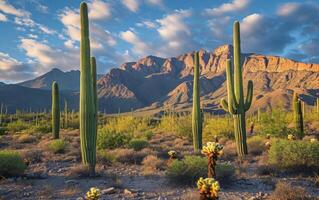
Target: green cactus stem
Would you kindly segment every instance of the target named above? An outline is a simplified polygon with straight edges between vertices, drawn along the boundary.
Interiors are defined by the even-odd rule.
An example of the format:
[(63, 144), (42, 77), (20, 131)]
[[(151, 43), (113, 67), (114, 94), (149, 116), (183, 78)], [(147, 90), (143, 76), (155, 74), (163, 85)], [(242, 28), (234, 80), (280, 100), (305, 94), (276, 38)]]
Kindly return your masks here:
[(68, 104), (65, 98), (64, 103), (64, 128), (66, 128), (67, 130), (68, 126)]
[(60, 124), (60, 114), (59, 97), (59, 90), (57, 82), (54, 81), (52, 84), (52, 131), (54, 139), (58, 139), (59, 138)]
[(200, 106), (200, 97), (199, 78), (199, 53), (195, 51), (194, 60), (194, 73), (193, 92), (193, 101), (192, 120), (193, 144), (194, 148), (195, 149), (193, 150), (198, 151), (202, 149), (202, 116)]
[(80, 78), (80, 128), (81, 151), (82, 157), (82, 163), (88, 167), (92, 176), (95, 175), (96, 153), (96, 125), (94, 96), (92, 78), (91, 67), (90, 58), (91, 60), (90, 53), (89, 28), (88, 11), (86, 2), (82, 2), (80, 6), (81, 28), (81, 36), (80, 49), (81, 53), (80, 58), (80, 71), (81, 69)]
[(228, 102), (224, 99), (221, 100), (221, 105), (223, 109), (233, 115), (234, 125), (234, 130), (237, 148), (238, 157), (243, 158), (248, 152), (246, 138), (246, 123), (245, 114), (249, 109), (251, 105), (252, 101), (253, 93), (253, 83), (250, 79), (248, 82), (247, 93), (246, 99), (244, 99), (243, 85), (242, 70), (242, 66), (240, 56), (241, 56), (240, 45), (240, 32), (239, 21), (235, 21), (233, 28), (233, 52), (234, 66), (234, 70), (232, 73), (231, 61), (228, 59), (226, 62), (227, 89), (228, 97)]
[(293, 104), (294, 118), (295, 128), (297, 132), (299, 139), (303, 138), (304, 136), (303, 118), (302, 108), (301, 101), (299, 98), (299, 95), (296, 93), (294, 93), (293, 98)]

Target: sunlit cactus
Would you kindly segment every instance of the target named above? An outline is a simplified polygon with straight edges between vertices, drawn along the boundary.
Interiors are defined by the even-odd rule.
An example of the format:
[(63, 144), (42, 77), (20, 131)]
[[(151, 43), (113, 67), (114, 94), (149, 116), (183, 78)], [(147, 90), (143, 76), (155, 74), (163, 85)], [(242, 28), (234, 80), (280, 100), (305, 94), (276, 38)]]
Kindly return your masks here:
[(221, 105), (225, 111), (229, 112), (233, 115), (234, 123), (234, 128), (235, 136), (237, 147), (237, 152), (240, 158), (244, 157), (245, 154), (248, 154), (247, 144), (246, 137), (246, 123), (245, 114), (249, 109), (251, 105), (252, 101), (253, 93), (253, 83), (250, 79), (248, 82), (247, 91), (247, 96), (244, 100), (243, 82), (242, 73), (241, 52), (240, 47), (240, 34), (239, 21), (235, 21), (233, 29), (233, 52), (234, 68), (232, 71), (231, 62), (229, 59), (226, 62), (227, 87), (228, 99), (227, 101), (224, 99), (221, 100)]
[(295, 128), (297, 132), (299, 138), (303, 138), (304, 136), (304, 129), (302, 108), (301, 101), (299, 98), (299, 95), (296, 93), (294, 93), (293, 98), (293, 104), (294, 118)]
[(54, 81), (52, 84), (52, 131), (54, 139), (58, 139), (59, 138), (60, 124), (60, 114), (59, 97), (59, 91), (57, 82)]
[(194, 58), (194, 73), (193, 92), (193, 101), (192, 120), (193, 144), (195, 152), (196, 151), (200, 151), (202, 147), (202, 115), (200, 107), (200, 97), (199, 78), (199, 53), (195, 51)]
[(215, 169), (217, 162), (218, 157), (222, 155), (223, 153), (223, 145), (220, 144), (216, 142), (208, 142), (206, 146), (204, 146), (201, 152), (203, 154), (207, 157), (208, 161), (208, 178), (215, 178), (216, 174)]
[(91, 176), (95, 174), (96, 154), (96, 110), (94, 93), (93, 89), (93, 85), (91, 63), (90, 50), (89, 29), (88, 10), (86, 2), (82, 2), (80, 6), (81, 28), (81, 38), (80, 47), (81, 51), (80, 60), (80, 71), (81, 69), (80, 78), (80, 112), (79, 116), (80, 120), (80, 133), (81, 147), (82, 163), (89, 168)]
[(217, 200), (218, 198), (218, 194), (220, 190), (220, 186), (218, 182), (213, 178), (207, 178), (203, 179), (202, 176), (197, 182), (197, 188), (199, 189), (200, 195), (200, 200)]

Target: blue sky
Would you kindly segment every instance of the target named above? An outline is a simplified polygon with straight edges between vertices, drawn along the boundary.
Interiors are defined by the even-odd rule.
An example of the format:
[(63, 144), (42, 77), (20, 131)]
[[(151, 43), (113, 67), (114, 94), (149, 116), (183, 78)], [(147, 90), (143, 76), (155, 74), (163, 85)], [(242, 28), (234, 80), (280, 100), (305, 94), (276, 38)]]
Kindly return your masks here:
[[(283, 56), (301, 61), (319, 63), (319, 1), (257, 0), (135, 0), (88, 0), (92, 54), (98, 58), (98, 73), (106, 73), (111, 67), (117, 67), (124, 62), (133, 61), (148, 55), (155, 55), (163, 57), (170, 57), (202, 48), (211, 51), (216, 47), (225, 44), (231, 44), (232, 24), (235, 19), (241, 22), (242, 52), (252, 52), (270, 55), (278, 55)], [(0, 81), (11, 83), (33, 78), (56, 67), (65, 70), (79, 69), (79, 17), (78, 8), (81, 1), (75, 0), (0, 0)]]

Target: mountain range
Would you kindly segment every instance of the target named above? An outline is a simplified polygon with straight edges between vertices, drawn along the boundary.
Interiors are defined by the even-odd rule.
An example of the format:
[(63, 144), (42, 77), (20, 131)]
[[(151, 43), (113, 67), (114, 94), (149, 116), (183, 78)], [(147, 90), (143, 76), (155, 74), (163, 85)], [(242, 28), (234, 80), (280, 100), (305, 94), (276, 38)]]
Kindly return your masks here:
[[(177, 111), (190, 111), (192, 104), (193, 72), (193, 58), (194, 52), (189, 52), (176, 57), (164, 58), (153, 56), (148, 56), (135, 62), (124, 63), (120, 67), (111, 69), (107, 74), (99, 76), (97, 83), (98, 87), (99, 107), (100, 111), (109, 113), (126, 112), (133, 110), (137, 113), (158, 114), (165, 109), (173, 109)], [(249, 79), (253, 80), (254, 86), (254, 94), (252, 106), (249, 112), (254, 112), (259, 108), (266, 108), (281, 105), (289, 109), (293, 91), (300, 93), (303, 100), (311, 106), (319, 95), (319, 64), (304, 63), (277, 56), (269, 56), (251, 53), (242, 54), (244, 87)], [(72, 109), (78, 109), (79, 80), (80, 72), (76, 70), (65, 72), (55, 68), (49, 72), (34, 79), (12, 85), (0, 84), (0, 101), (7, 105), (9, 110), (34, 108), (32, 109), (50, 108), (51, 101), (50, 90), (52, 81), (57, 81), (61, 91), (61, 100), (66, 99)], [(200, 90), (202, 105), (207, 112), (220, 113), (219, 100), (227, 95), (225, 70), (226, 59), (232, 59), (232, 45), (223, 45), (210, 52), (199, 50), (200, 62)]]

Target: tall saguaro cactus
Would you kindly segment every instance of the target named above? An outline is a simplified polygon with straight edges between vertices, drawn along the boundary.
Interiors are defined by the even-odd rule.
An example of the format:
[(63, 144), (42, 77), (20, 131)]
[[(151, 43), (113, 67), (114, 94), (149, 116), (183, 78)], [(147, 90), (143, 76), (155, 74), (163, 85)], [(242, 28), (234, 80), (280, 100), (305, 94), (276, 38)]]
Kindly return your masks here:
[(91, 68), (90, 57), (90, 51), (89, 28), (88, 13), (87, 4), (83, 1), (80, 6), (81, 28), (81, 36), (80, 49), (81, 53), (80, 58), (80, 71), (81, 69), (80, 78), (80, 133), (81, 147), (82, 163), (89, 167), (91, 175), (95, 175), (96, 153), (96, 125), (94, 97)]
[(299, 99), (299, 95), (296, 93), (294, 93), (293, 98), (293, 102), (294, 118), (295, 128), (298, 134), (298, 137), (301, 138), (304, 136), (303, 118), (303, 113), (302, 109), (301, 100)]
[(59, 91), (57, 82), (54, 81), (52, 84), (52, 130), (53, 136), (56, 140), (57, 139), (59, 138), (60, 122), (60, 114), (59, 97)]
[(98, 106), (97, 89), (97, 83), (96, 85), (97, 78), (96, 61), (95, 57), (91, 57), (90, 63), (91, 65), (91, 76), (92, 80), (93, 102), (93, 106), (94, 112), (93, 110), (94, 116), (94, 121), (95, 123), (93, 129), (93, 133), (94, 139), (93, 137), (94, 145), (95, 147), (96, 145), (97, 136), (98, 114)]
[(235, 136), (237, 147), (237, 152), (239, 157), (243, 158), (248, 152), (246, 140), (246, 127), (245, 114), (249, 109), (251, 105), (252, 101), (253, 93), (253, 83), (250, 79), (248, 82), (247, 93), (246, 99), (244, 99), (243, 83), (242, 72), (242, 66), (240, 56), (241, 56), (240, 43), (240, 31), (239, 22), (235, 20), (233, 27), (233, 50), (234, 68), (234, 72), (232, 73), (231, 61), (228, 59), (226, 63), (227, 89), (228, 97), (228, 102), (224, 99), (221, 100), (221, 105), (223, 109), (233, 115)]
[(66, 98), (64, 101), (64, 128), (68, 128), (68, 106)]
[(194, 58), (194, 73), (193, 92), (193, 101), (192, 120), (193, 144), (194, 148), (194, 150), (197, 151), (202, 149), (202, 115), (200, 107), (200, 98), (199, 79), (199, 53), (195, 51)]

